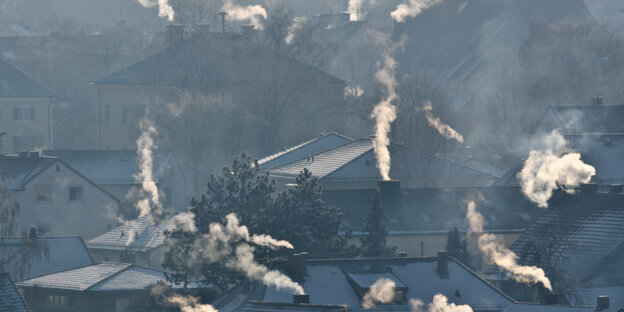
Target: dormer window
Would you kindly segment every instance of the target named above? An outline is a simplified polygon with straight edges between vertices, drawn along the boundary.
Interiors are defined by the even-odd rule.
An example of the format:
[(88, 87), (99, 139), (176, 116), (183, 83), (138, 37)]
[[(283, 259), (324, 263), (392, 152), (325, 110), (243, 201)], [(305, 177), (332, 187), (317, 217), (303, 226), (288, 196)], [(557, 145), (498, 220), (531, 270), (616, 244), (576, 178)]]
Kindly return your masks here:
[(357, 295), (361, 300), (375, 282), (381, 279), (389, 279), (395, 283), (395, 298), (391, 304), (398, 305), (403, 305), (407, 304), (406, 296), (409, 288), (393, 274), (391, 272), (379, 273), (371, 273), (367, 272), (365, 273), (345, 273), (348, 281)]

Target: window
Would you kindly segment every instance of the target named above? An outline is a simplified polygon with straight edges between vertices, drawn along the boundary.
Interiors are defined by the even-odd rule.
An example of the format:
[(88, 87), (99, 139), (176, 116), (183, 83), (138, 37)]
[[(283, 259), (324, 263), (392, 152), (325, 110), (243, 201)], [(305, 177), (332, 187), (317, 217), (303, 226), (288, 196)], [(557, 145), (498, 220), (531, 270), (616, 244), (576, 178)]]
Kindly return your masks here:
[(36, 190), (36, 200), (40, 202), (45, 202), (50, 201), (50, 192), (49, 187), (37, 187)]
[(110, 124), (110, 105), (106, 105), (105, 108), (105, 122), (106, 124)]
[(47, 295), (46, 298), (46, 303), (52, 305), (67, 305), (68, 303), (68, 298), (65, 296), (51, 295)]
[(41, 237), (48, 235), (51, 231), (52, 226), (51, 223), (37, 223), (36, 226), (37, 230), (37, 234)]
[(126, 125), (127, 123), (127, 105), (123, 105), (122, 108), (122, 125)]
[(74, 201), (81, 200), (82, 198), (82, 187), (70, 187), (69, 190), (69, 199), (70, 201)]
[(22, 120), (31, 120), (29, 121), (35, 120), (35, 108), (33, 107), (14, 107), (13, 112), (13, 120), (19, 121)]

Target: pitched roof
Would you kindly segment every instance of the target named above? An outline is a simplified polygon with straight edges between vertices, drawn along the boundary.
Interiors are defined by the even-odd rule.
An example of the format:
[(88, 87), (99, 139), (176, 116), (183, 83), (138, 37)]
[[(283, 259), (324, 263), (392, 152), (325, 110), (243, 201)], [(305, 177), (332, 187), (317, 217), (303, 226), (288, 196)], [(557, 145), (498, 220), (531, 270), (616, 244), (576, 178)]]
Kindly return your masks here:
[(624, 125), (621, 121), (624, 117), (624, 105), (572, 105), (570, 106), (551, 106), (550, 108), (560, 123), (562, 129), (562, 133), (567, 134), (605, 134), (624, 133)]
[[(597, 276), (597, 272), (606, 264), (614, 254), (621, 254), (624, 243), (624, 195), (598, 193), (585, 190), (575, 195), (571, 195), (558, 193), (551, 199), (550, 206), (539, 219), (520, 236), (509, 248), (519, 256), (520, 264), (542, 266), (544, 262), (559, 269), (562, 277), (572, 281), (576, 287), (580, 286), (589, 279)], [(606, 284), (611, 280), (624, 281), (624, 266), (617, 266), (610, 267), (608, 280), (599, 281)], [(495, 269), (490, 269), (487, 274), (494, 274), (493, 278), (499, 279)], [(539, 254), (534, 250), (543, 250)]]
[[(173, 86), (206, 86), (247, 85), (256, 83), (261, 80), (267, 71), (266, 65), (271, 63), (270, 59), (275, 52), (261, 45), (242, 39), (239, 35), (215, 33), (206, 38), (191, 38), (169, 47), (141, 61), (97, 81), (96, 84), (164, 85)], [(345, 84), (342, 80), (313, 67), (292, 59), (285, 57), (288, 61), (288, 72), (292, 74), (290, 83), (307, 83), (324, 82), (340, 84)]]
[[(448, 263), (448, 277), (440, 277), (437, 272), (437, 258), (387, 258), (381, 259), (308, 260), (305, 261), (305, 276), (301, 284), (306, 294), (310, 294), (310, 302), (314, 304), (347, 305), (351, 311), (363, 311), (358, 295), (347, 279), (346, 274), (355, 273), (360, 276), (369, 275), (373, 277), (381, 277), (390, 274), (403, 283), (408, 289), (406, 298), (419, 298), (426, 302), (430, 302), (435, 294), (440, 293), (448, 297), (450, 302), (458, 304), (468, 304), (477, 310), (496, 310), (500, 311), (513, 302), (510, 298), (481, 278), (462, 264), (451, 258)], [(278, 302), (288, 303), (292, 301), (292, 296), (289, 292), (279, 291), (272, 287), (265, 287), (253, 281), (239, 285), (216, 300), (213, 304), (221, 312), (239, 311), (240, 306), (249, 301)], [(397, 306), (379, 306), (377, 310), (410, 310), (407, 305)]]
[[(514, 303), (504, 310), (502, 312), (595, 312), (597, 311), (595, 307), (585, 306), (577, 306), (555, 305), (547, 305), (527, 303)], [(624, 311), (623, 308), (611, 307), (609, 308), (600, 310), (598, 311), (605, 312), (620, 312)]]
[(23, 190), (25, 185), (42, 171), (46, 169), (59, 160), (57, 157), (23, 157), (16, 155), (0, 155), (0, 181), (5, 188), (11, 190)]
[(93, 249), (126, 250), (126, 249), (137, 252), (146, 252), (164, 245), (165, 236), (164, 231), (172, 230), (175, 226), (174, 214), (167, 214), (162, 221), (155, 223), (151, 214), (149, 214), (126, 223), (110, 231), (92, 239), (87, 242), (88, 248)]
[[(372, 139), (368, 138), (350, 142), (317, 154), (313, 154), (313, 158), (305, 158), (274, 168), (269, 172), (276, 177), (295, 177), (305, 168), (322, 181), (341, 182), (366, 181), (379, 181), (381, 177), (376, 165), (376, 157), (374, 153)], [(466, 186), (489, 185), (495, 180), (495, 176), (458, 164), (449, 161), (441, 157), (425, 153), (402, 145), (391, 143), (389, 148), (392, 158), (392, 164), (390, 172), (391, 177), (419, 187), (434, 186)]]
[(21, 287), (37, 287), (78, 291), (89, 291), (93, 292), (106, 291), (116, 291), (143, 290), (158, 282), (166, 282), (166, 277), (163, 272), (147, 268), (132, 264), (122, 263), (104, 262), (95, 264), (25, 280), (17, 284)]
[(566, 298), (571, 304), (578, 305), (595, 305), (597, 301), (597, 296), (608, 296), (610, 299), (610, 306), (619, 307), (624, 307), (624, 296), (621, 295), (624, 293), (624, 286), (616, 286), (614, 287), (582, 287), (576, 288), (569, 293)]
[(267, 302), (261, 302), (251, 301), (246, 303), (236, 311), (245, 312), (269, 312), (273, 311), (290, 312), (308, 311), (329, 312), (346, 312), (350, 311), (347, 306), (335, 305), (326, 305), (304, 304), (281, 303)]
[(93, 261), (81, 237), (47, 237), (45, 238), (39, 238), (34, 246), (31, 242), (25, 242), (20, 238), (10, 238), (0, 239), (0, 254), (7, 255), (16, 254), (25, 255), (30, 261), (30, 267), (18, 257), (12, 261), (4, 265), (4, 269), (10, 273), (15, 280), (21, 280), (53, 273), (92, 264)]
[(311, 155), (316, 155), (321, 153), (338, 147), (353, 141), (354, 140), (337, 133), (331, 132), (317, 138), (310, 140), (259, 160), (258, 163), (263, 170), (269, 170), (296, 161), (304, 159)]
[(0, 311), (23, 312), (28, 312), (30, 311), (27, 305), (22, 296), (17, 289), (13, 281), (8, 273), (0, 273)]
[[(97, 184), (137, 184), (134, 175), (140, 172), (137, 161), (137, 156), (136, 151), (130, 150), (44, 150), (42, 155), (58, 157), (77, 171), (92, 181)], [(153, 164), (154, 168), (154, 177), (157, 181), (168, 167), (170, 162), (170, 154), (165, 153), (155, 155)]]
[(55, 94), (37, 83), (20, 71), (5, 61), (0, 58), (0, 97), (51, 97)]

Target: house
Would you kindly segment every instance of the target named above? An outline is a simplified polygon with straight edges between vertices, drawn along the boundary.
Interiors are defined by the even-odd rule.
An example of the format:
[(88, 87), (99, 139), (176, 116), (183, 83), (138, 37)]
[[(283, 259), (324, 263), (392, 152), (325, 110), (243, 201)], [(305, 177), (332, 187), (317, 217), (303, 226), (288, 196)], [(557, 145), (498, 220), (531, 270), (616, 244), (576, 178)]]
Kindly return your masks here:
[[(519, 263), (523, 265), (531, 265), (543, 268), (560, 296), (570, 302), (585, 305), (592, 303), (597, 291), (611, 290), (617, 294), (615, 298), (621, 298), (617, 290), (624, 289), (624, 271), (620, 260), (624, 255), (624, 232), (624, 195), (620, 192), (602, 193), (594, 185), (586, 185), (576, 194), (556, 193), (549, 203), (549, 207), (537, 221), (531, 226), (509, 247), (519, 258)], [(502, 289), (516, 298), (527, 301), (533, 301), (541, 295), (534, 289), (529, 290), (510, 281), (506, 272), (491, 267), (486, 273), (487, 278)]]
[[(228, 117), (239, 138), (258, 138), (260, 128), (265, 127), (270, 118), (279, 117), (281, 125), (274, 129), (283, 140), (273, 137), (278, 142), (299, 140), (307, 133), (317, 133), (325, 129), (332, 129), (340, 126), (342, 114), (338, 108), (343, 98), (344, 81), (301, 62), (280, 54), (243, 35), (228, 33), (211, 33), (200, 29), (188, 38), (183, 38), (182, 25), (169, 25), (169, 47), (136, 63), (94, 82), (98, 94), (97, 133), (97, 147), (101, 149), (128, 149), (133, 147), (139, 134), (138, 123), (144, 116), (144, 108), (141, 103), (147, 103), (153, 109), (169, 103), (174, 99), (179, 102), (182, 95), (189, 92), (213, 99), (210, 105), (242, 108), (242, 114)], [(283, 114), (267, 116), (268, 111), (257, 109), (267, 104), (269, 84), (279, 88), (272, 112), (276, 113), (284, 108)], [(246, 140), (233, 147), (234, 151), (246, 150), (252, 153), (266, 152), (258, 140)], [(270, 76), (276, 69), (280, 75)], [(312, 116), (309, 118), (296, 118), (299, 116)], [(278, 65), (275, 56), (280, 56)]]
[(280, 312), (280, 311), (287, 312), (301, 311), (303, 312), (307, 311), (314, 312), (348, 312), (352, 311), (346, 306), (342, 305), (324, 305), (308, 304), (286, 303), (264, 302), (248, 301), (237, 309), (236, 311), (243, 312), (269, 312), (273, 311)]
[[(22, 291), (26, 300), (33, 311), (134, 311), (149, 298), (149, 287), (159, 282), (168, 283), (164, 272), (159, 271), (131, 264), (104, 262), (38, 277), (19, 282), (18, 286)], [(173, 288), (180, 288), (181, 286), (170, 284)]]
[[(516, 187), (490, 187), (492, 183), (500, 178), (506, 169), (464, 158), (428, 154), (393, 142), (389, 147), (392, 158), (390, 176), (400, 182), (394, 192), (381, 192), (382, 202), (386, 207), (386, 227), (388, 231), (388, 244), (406, 252), (411, 256), (435, 256), (437, 251), (444, 249), (448, 232), (457, 226), (464, 236), (469, 228), (465, 220), (465, 199), (483, 197), (488, 200), (479, 207), (487, 218), (486, 231), (499, 234), (508, 246), (543, 212), (523, 197)], [(336, 133), (329, 133), (257, 161), (261, 169), (268, 172), (277, 182), (279, 190), (291, 186), (300, 171), (306, 168), (316, 177), (323, 188), (322, 200), (341, 209), (343, 213), (342, 231), (349, 234), (353, 243), (358, 243), (360, 237), (364, 235), (365, 219), (373, 198), (382, 184), (376, 164), (376, 159), (370, 138), (355, 140)], [(469, 237), (469, 247), (473, 254), (478, 255), (476, 237)], [(481, 264), (481, 256), (477, 256), (473, 264), (476, 269), (487, 268)]]
[(93, 260), (87, 249), (86, 245), (81, 237), (48, 237), (42, 238), (40, 237), (35, 239), (29, 238), (8, 238), (0, 239), (0, 258), (3, 262), (3, 269), (11, 275), (12, 279), (18, 281), (72, 269), (93, 264)]
[[(439, 293), (447, 297), (450, 302), (457, 304), (468, 304), (476, 311), (502, 311), (514, 301), (456, 260), (442, 252), (435, 258), (398, 258), (364, 259), (310, 260), (297, 261), (294, 256), (289, 261), (278, 263), (277, 267), (287, 274), (302, 286), (311, 304), (332, 305), (345, 305), (352, 311), (366, 311), (361, 305), (362, 297), (374, 282), (381, 278), (387, 278), (396, 282), (399, 296), (392, 305), (377, 305), (375, 311), (410, 311), (408, 301), (412, 298), (422, 300), (426, 303), (431, 302), (434, 295)], [(213, 306), (223, 312), (240, 311), (240, 307), (249, 301), (262, 302), (293, 303), (295, 299), (292, 294), (265, 286), (258, 282), (248, 281), (237, 286), (214, 301)]]
[(0, 311), (21, 312), (30, 312), (30, 310), (24, 299), (16, 287), (11, 277), (8, 273), (0, 273)]
[(51, 124), (51, 106), (55, 94), (39, 84), (5, 61), (0, 58), (0, 153), (16, 153), (23, 150), (32, 150), (36, 148), (49, 148), (53, 146)]
[(504, 310), (504, 312), (599, 312), (623, 312), (624, 308), (614, 307), (609, 304), (609, 297), (603, 296), (599, 296), (597, 299), (597, 306), (573, 306), (553, 304), (549, 305), (543, 304), (519, 303), (514, 303)]
[[(42, 155), (58, 157), (97, 185), (111, 194), (119, 201), (123, 201), (132, 190), (142, 187), (135, 177), (140, 173), (136, 151), (132, 150), (44, 150)], [(184, 182), (172, 158), (171, 153), (164, 153), (154, 154), (153, 165), (153, 177), (161, 193), (162, 202), (166, 208), (180, 209), (190, 204), (190, 196), (185, 196)]]
[(164, 216), (163, 220), (159, 222), (155, 222), (151, 214), (146, 215), (135, 220), (130, 221), (108, 232), (94, 238), (87, 242), (87, 246), (96, 261), (118, 261), (134, 263), (150, 267), (161, 268), (167, 248), (165, 244), (165, 232), (173, 230), (176, 226), (173, 213), (169, 213)]
[(116, 217), (118, 202), (116, 198), (58, 158), (46, 156), (42, 156), (37, 152), (21, 152), (17, 155), (0, 155), (0, 180), (2, 184), (2, 191), (7, 201), (20, 207), (18, 218), (18, 232), (27, 231), (35, 225), (39, 236), (58, 236), (79, 235), (88, 239), (105, 232), (117, 223)]

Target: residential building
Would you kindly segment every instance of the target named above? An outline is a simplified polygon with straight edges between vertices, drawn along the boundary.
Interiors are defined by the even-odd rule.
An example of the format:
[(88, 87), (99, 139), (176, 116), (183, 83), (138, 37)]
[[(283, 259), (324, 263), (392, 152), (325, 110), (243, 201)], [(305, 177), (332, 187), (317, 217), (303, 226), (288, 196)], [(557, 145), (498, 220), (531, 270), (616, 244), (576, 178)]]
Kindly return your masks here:
[[(278, 263), (277, 267), (296, 281), (302, 286), (311, 304), (332, 305), (345, 305), (352, 311), (365, 311), (361, 304), (363, 296), (378, 279), (386, 278), (395, 282), (398, 295), (392, 304), (377, 305), (374, 311), (409, 311), (408, 299), (420, 299), (427, 303), (431, 302), (434, 295), (441, 294), (447, 297), (449, 302), (469, 305), (476, 311), (502, 311), (515, 301), (480, 277), (461, 263), (441, 252), (437, 258), (394, 258), (372, 259), (310, 260), (293, 257), (289, 261)], [(239, 307), (250, 301), (265, 302), (292, 303), (295, 299), (291, 293), (263, 285), (259, 282), (249, 281), (237, 286), (214, 301), (213, 306), (221, 311), (240, 311)]]
[[(18, 283), (18, 287), (22, 290), (24, 297), (33, 311), (107, 311), (115, 311), (124, 312), (134, 311), (149, 298), (149, 287), (159, 282), (168, 283), (164, 272), (159, 271), (131, 264), (105, 262), (25, 280)], [(179, 288), (181, 287), (169, 283), (170, 287)]]
[(325, 305), (309, 304), (287, 303), (264, 302), (248, 301), (234, 311), (241, 312), (281, 312), (279, 311), (288, 312), (300, 311), (304, 312), (308, 311), (313, 312), (348, 312), (352, 311), (346, 306), (342, 305)]
[(595, 306), (575, 306), (552, 304), (547, 305), (545, 304), (518, 303), (514, 303), (504, 310), (504, 312), (623, 312), (624, 308), (618, 307), (614, 307), (609, 304), (609, 297), (603, 296), (596, 297), (597, 305)]
[(88, 239), (107, 231), (117, 224), (116, 217), (118, 202), (115, 197), (91, 181), (58, 158), (54, 157), (42, 156), (37, 152), (20, 152), (19, 155), (0, 155), (0, 180), (2, 184), (2, 193), (8, 203), (19, 205), (20, 209), (18, 219), (18, 233), (24, 231), (28, 232), (31, 227), (36, 227), (39, 236), (66, 236), (79, 235)]
[[(136, 150), (44, 150), (42, 155), (58, 157), (97, 185), (111, 194), (121, 202), (133, 191), (141, 187), (141, 183), (135, 178), (140, 174), (139, 161)], [(167, 209), (182, 209), (190, 204), (190, 195), (185, 196), (186, 188), (179, 169), (175, 164), (170, 153), (156, 153), (153, 157), (152, 167), (153, 178), (160, 192), (162, 202)]]
[(30, 312), (30, 310), (19, 291), (16, 287), (11, 277), (8, 273), (0, 273), (0, 311), (15, 312)]
[(32, 150), (36, 148), (48, 148), (53, 147), (51, 121), (51, 107), (54, 93), (40, 85), (5, 61), (0, 58), (0, 133), (6, 133), (4, 136), (0, 135), (0, 153), (14, 153), (24, 150)]
[(165, 232), (175, 229), (174, 213), (167, 213), (161, 221), (155, 221), (151, 214), (146, 215), (135, 220), (132, 220), (108, 232), (94, 238), (88, 241), (87, 245), (91, 253), (96, 261), (118, 261), (134, 263), (150, 267), (161, 268), (167, 248), (165, 244)]
[(93, 264), (93, 261), (82, 238), (80, 237), (59, 237), (29, 238), (8, 238), (0, 239), (0, 258), (3, 262), (3, 269), (11, 275), (12, 279), (18, 281), (63, 271)]

